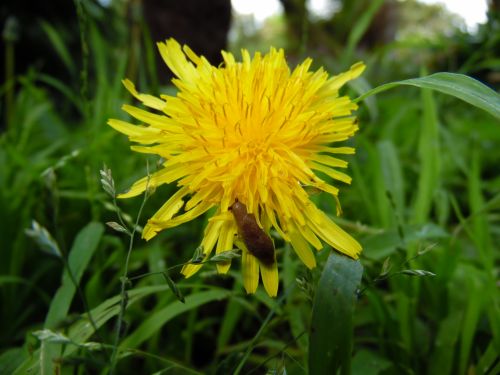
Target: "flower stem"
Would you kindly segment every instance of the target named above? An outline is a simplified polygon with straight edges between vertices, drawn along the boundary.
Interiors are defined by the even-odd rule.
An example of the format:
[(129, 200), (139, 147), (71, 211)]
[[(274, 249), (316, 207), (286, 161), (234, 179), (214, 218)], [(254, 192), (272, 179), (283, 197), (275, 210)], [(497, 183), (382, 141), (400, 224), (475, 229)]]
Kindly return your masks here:
[[(118, 350), (124, 316), (128, 302), (128, 297), (126, 289), (128, 280), (128, 271), (131, 253), (133, 248), (135, 235), (142, 212), (148, 197), (148, 191), (149, 179), (148, 179), (143, 201), (142, 202), (133, 228), (130, 234), (130, 239), (124, 269), (123, 275), (121, 278), (120, 305), (120, 309), (116, 326), (115, 337), (113, 347), (113, 351), (111, 357), (109, 374), (112, 375), (116, 367)], [(116, 206), (116, 201), (114, 197), (113, 200)], [(148, 175), (149, 177), (149, 170)]]

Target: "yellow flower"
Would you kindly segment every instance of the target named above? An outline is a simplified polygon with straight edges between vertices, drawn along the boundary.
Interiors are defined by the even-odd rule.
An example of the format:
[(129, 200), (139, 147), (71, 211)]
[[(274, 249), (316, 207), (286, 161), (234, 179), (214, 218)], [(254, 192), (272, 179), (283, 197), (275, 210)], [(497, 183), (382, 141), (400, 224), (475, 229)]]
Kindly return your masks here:
[[(108, 124), (128, 136), (131, 141), (142, 144), (130, 147), (135, 151), (160, 155), (164, 160), (163, 168), (149, 176), (149, 187), (176, 182), (179, 188), (149, 220), (143, 231), (143, 238), (149, 240), (160, 231), (190, 221), (216, 206), (216, 212), (207, 225), (201, 244), (204, 256), (230, 250), (237, 245), (242, 251), (242, 267), (244, 287), (248, 293), (254, 293), (258, 286), (260, 273), (265, 289), (270, 296), (276, 296), (279, 282), (277, 264), (269, 234), (272, 228), (292, 246), (298, 256), (307, 267), (312, 268), (317, 264), (312, 249), (321, 250), (323, 241), (337, 250), (356, 259), (362, 247), (312, 203), (305, 188), (315, 188), (337, 197), (339, 190), (316, 173), (350, 184), (351, 178), (337, 169), (347, 167), (347, 162), (332, 155), (355, 153), (352, 147), (331, 147), (332, 143), (345, 141), (359, 129), (352, 113), (358, 107), (349, 98), (338, 94), (340, 87), (361, 74), (365, 67), (362, 63), (355, 64), (346, 72), (330, 78), (324, 70), (308, 71), (313, 60), (307, 59), (291, 72), (282, 50), (271, 48), (268, 54), (256, 53), (252, 58), (247, 50), (242, 50), (242, 62), (237, 62), (231, 53), (222, 51), (224, 62), (220, 67), (213, 66), (203, 57), (198, 56), (186, 46), (181, 47), (174, 39), (158, 44), (162, 58), (177, 78), (171, 80), (178, 89), (177, 96), (163, 95), (159, 98), (138, 92), (128, 79), (123, 82), (130, 93), (154, 112), (127, 105), (122, 109), (143, 124), (136, 125), (113, 119)], [(142, 194), (148, 183), (148, 176), (135, 183), (121, 198), (128, 198)], [(200, 264), (187, 264), (181, 272), (188, 278), (200, 269)], [(218, 273), (227, 273), (231, 262), (217, 264)], [(258, 249), (264, 243), (271, 258), (258, 255)], [(240, 222), (232, 208), (238, 201), (241, 215)]]

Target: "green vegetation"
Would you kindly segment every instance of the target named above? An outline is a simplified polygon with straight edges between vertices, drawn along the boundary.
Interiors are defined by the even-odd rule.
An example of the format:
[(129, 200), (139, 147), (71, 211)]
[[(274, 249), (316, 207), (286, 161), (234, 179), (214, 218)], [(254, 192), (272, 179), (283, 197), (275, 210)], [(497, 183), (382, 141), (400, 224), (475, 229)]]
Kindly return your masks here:
[[(273, 300), (261, 289), (254, 295), (245, 295), (237, 261), (227, 276), (216, 275), (215, 260), (194, 277), (184, 281), (176, 266), (194, 257), (206, 221), (204, 217), (163, 232), (149, 243), (136, 236), (123, 278), (130, 241), (164, 200), (175, 191), (175, 186), (163, 186), (141, 198), (113, 202), (110, 172), (119, 193), (156, 166), (158, 159), (130, 152), (128, 141), (105, 124), (109, 118), (125, 116), (120, 106), (132, 100), (120, 82), (130, 73), (132, 59), (137, 84), (143, 92), (173, 92), (171, 87), (158, 87), (153, 44), (127, 47), (127, 29), (116, 27), (119, 37), (112, 43), (91, 11), (76, 1), (81, 33), (81, 54), (75, 58), (55, 24), (40, 24), (70, 80), (48, 75), (34, 67), (14, 76), (12, 49), (6, 53), (8, 78), (0, 88), (5, 125), (0, 144), (0, 374), (75, 374), (98, 373), (135, 374), (285, 374), (326, 374), (334, 368), (345, 374), (496, 374), (500, 372), (500, 293), (499, 289), (500, 185), (498, 161), (500, 157), (500, 96), (494, 90), (464, 75), (474, 75), (486, 81), (500, 65), (493, 52), (500, 42), (497, 19), (480, 29), (475, 37), (484, 40), (464, 61), (454, 55), (439, 59), (433, 51), (437, 44), (458, 45), (470, 52), (473, 38), (464, 34), (431, 42), (399, 41), (368, 48), (359, 48), (377, 9), (361, 14), (346, 34), (345, 49), (339, 50), (337, 41), (327, 51), (312, 47), (322, 33), (312, 26), (297, 52), (315, 56), (315, 62), (334, 74), (358, 60), (366, 61), (367, 73), (350, 87), (350, 97), (359, 97), (360, 130), (352, 142), (358, 152), (349, 158), (352, 185), (340, 187), (344, 214), (336, 221), (362, 243), (364, 250), (358, 263), (324, 249), (317, 254), (318, 267), (309, 272), (286, 243), (279, 242), (280, 294)], [(325, 211), (333, 215), (335, 203), (320, 193), (314, 200)], [(277, 32), (286, 33), (281, 23), (274, 20)], [(439, 71), (450, 71), (463, 74), (432, 73)], [(338, 300), (328, 300), (334, 290)], [(451, 67), (445, 63), (456, 57)]]

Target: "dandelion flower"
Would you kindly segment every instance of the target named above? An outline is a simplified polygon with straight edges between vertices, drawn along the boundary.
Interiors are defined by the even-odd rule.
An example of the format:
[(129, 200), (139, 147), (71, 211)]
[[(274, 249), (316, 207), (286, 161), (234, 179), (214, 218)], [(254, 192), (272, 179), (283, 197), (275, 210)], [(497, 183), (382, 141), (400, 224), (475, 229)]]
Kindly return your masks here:
[[(241, 63), (230, 53), (222, 51), (224, 63), (218, 67), (213, 66), (202, 56), (198, 56), (187, 46), (181, 47), (173, 38), (158, 44), (162, 58), (176, 77), (172, 81), (179, 91), (176, 96), (164, 95), (157, 97), (138, 92), (131, 81), (125, 79), (124, 84), (130, 93), (153, 112), (125, 104), (122, 109), (143, 124), (137, 125), (114, 119), (109, 121), (109, 125), (139, 144), (131, 147), (133, 151), (159, 155), (165, 160), (160, 170), (137, 181), (121, 198), (135, 197), (147, 188), (176, 182), (179, 188), (148, 221), (144, 228), (143, 238), (149, 240), (162, 230), (190, 221), (215, 207), (216, 212), (206, 226), (200, 246), (206, 259), (214, 250), (217, 254), (238, 247), (242, 250), (242, 270), (244, 287), (249, 294), (257, 290), (260, 275), (269, 296), (276, 296), (279, 280), (273, 245), (269, 233), (273, 229), (288, 242), (305, 265), (312, 269), (316, 264), (313, 249), (320, 250), (324, 243), (353, 258), (357, 258), (361, 250), (359, 243), (338, 226), (310, 200), (306, 188), (311, 187), (331, 194), (337, 201), (338, 214), (338, 188), (331, 184), (332, 179), (350, 184), (351, 178), (338, 169), (347, 167), (347, 162), (334, 155), (355, 153), (352, 147), (332, 147), (333, 143), (345, 141), (359, 129), (352, 113), (358, 107), (347, 96), (339, 96), (339, 89), (348, 81), (357, 78), (366, 67), (359, 62), (344, 73), (331, 77), (322, 69), (310, 71), (312, 60), (307, 59), (292, 70), (288, 67), (283, 51), (272, 48), (265, 54), (255, 53), (253, 57), (243, 48)], [(187, 278), (200, 270), (201, 264), (187, 264), (181, 271)], [(226, 273), (230, 266), (229, 262), (217, 264), (218, 273)]]

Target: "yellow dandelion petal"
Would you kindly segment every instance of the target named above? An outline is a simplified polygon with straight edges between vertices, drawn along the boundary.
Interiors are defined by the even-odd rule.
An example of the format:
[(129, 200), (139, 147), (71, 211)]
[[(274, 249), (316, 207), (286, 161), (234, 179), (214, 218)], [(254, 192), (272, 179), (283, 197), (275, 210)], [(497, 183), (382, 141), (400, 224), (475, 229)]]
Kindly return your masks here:
[(118, 198), (128, 198), (136, 196), (144, 192), (147, 187), (154, 188), (163, 184), (172, 182), (179, 178), (183, 176), (188, 172), (183, 168), (178, 167), (176, 168), (165, 168), (153, 173), (149, 176), (143, 178), (135, 182), (129, 190), (123, 193), (118, 195)]
[(348, 164), (346, 161), (340, 159), (325, 155), (319, 154), (321, 155), (316, 155), (310, 158), (310, 159), (318, 162), (318, 163), (326, 165), (331, 167), (346, 168)]
[(181, 224), (192, 220), (198, 217), (213, 207), (213, 203), (205, 201), (206, 202), (201, 202), (196, 206), (183, 214), (177, 216), (171, 219), (165, 220), (158, 219), (152, 218), (148, 221), (148, 225), (156, 228), (159, 230), (161, 230), (177, 226)]
[(127, 135), (131, 141), (138, 142), (145, 144), (149, 144), (154, 143), (157, 141), (159, 135), (159, 131), (155, 129), (149, 127), (145, 127), (133, 125), (124, 121), (112, 119), (108, 121), (108, 124), (116, 130), (122, 133)]
[(316, 261), (313, 253), (309, 244), (301, 234), (293, 227), (291, 227), (289, 233), (290, 241), (293, 248), (298, 256), (305, 265), (310, 269), (314, 268), (316, 265)]
[(259, 262), (260, 271), (264, 287), (267, 293), (271, 297), (276, 297), (277, 295), (279, 283), (278, 268), (277, 262), (272, 263), (271, 265), (267, 265)]
[(358, 258), (361, 251), (361, 247), (359, 243), (336, 224), (323, 212), (312, 205), (308, 207), (307, 213), (310, 215), (309, 227), (323, 239), (327, 243), (339, 251), (355, 259)]
[[(211, 254), (219, 236), (223, 222), (221, 221), (214, 221), (208, 223), (204, 233), (204, 237), (201, 243), (203, 254), (206, 258)], [(192, 264), (188, 264), (182, 267), (181, 273), (187, 278), (193, 276), (203, 265)]]
[[(188, 194), (188, 190), (185, 188), (181, 188), (173, 195), (170, 198), (154, 215), (151, 219), (161, 222), (164, 222), (170, 219), (183, 207), (184, 203), (183, 198)], [(144, 239), (148, 240), (154, 237), (161, 228), (157, 228), (153, 226), (148, 223), (144, 228), (142, 236)]]
[(316, 163), (312, 162), (314, 163), (311, 163), (311, 167), (315, 170), (322, 172), (331, 177), (334, 179), (341, 181), (345, 183), (350, 184), (351, 182), (351, 177), (344, 173), (335, 170), (327, 166)]
[(166, 104), (164, 100), (158, 98), (148, 94), (144, 94), (140, 93), (135, 89), (135, 86), (130, 80), (126, 79), (122, 81), (127, 90), (136, 98), (140, 101), (146, 106), (158, 110), (163, 110)]
[(186, 56), (181, 47), (179, 43), (173, 39), (169, 39), (166, 43), (161, 43), (161, 42), (157, 44), (162, 58), (170, 69), (177, 77), (186, 82), (190, 83), (194, 80), (197, 75), (195, 67), (186, 59)]
[(355, 148), (351, 147), (319, 147), (319, 151), (322, 152), (326, 152), (336, 154), (354, 154), (355, 152)]
[(184, 45), (182, 49), (189, 59), (197, 65), (199, 65), (202, 63), (202, 59), (196, 54), (186, 45)]
[(259, 284), (259, 265), (258, 260), (247, 250), (245, 248), (242, 252), (242, 270), (243, 284), (245, 289), (248, 294), (254, 294)]
[(288, 236), (281, 228), (277, 221), (276, 216), (273, 209), (270, 204), (266, 204), (268, 205), (265, 205), (265, 213), (268, 219), (271, 223), (273, 227), (284, 240), (289, 241), (289, 237)]
[(323, 245), (318, 237), (314, 234), (309, 227), (305, 226), (299, 226), (299, 231), (301, 235), (306, 241), (306, 242), (310, 244), (318, 251), (322, 249), (323, 249)]
[(219, 195), (218, 192), (221, 189), (217, 186), (211, 186), (209, 187), (201, 190), (193, 195), (189, 201), (187, 201), (186, 206), (186, 210), (190, 210), (201, 202), (205, 201), (209, 198), (217, 197)]
[[(171, 119), (164, 115), (155, 114), (141, 109), (130, 105), (123, 105), (122, 108), (123, 110), (138, 120), (150, 125), (149, 130), (159, 132), (159, 130), (167, 131), (173, 133), (183, 133), (183, 128), (173, 121)], [(158, 138), (155, 140), (158, 141)]]
[[(216, 252), (218, 254), (224, 251), (228, 251), (233, 249), (234, 238), (237, 232), (236, 226), (233, 219), (229, 217), (229, 220), (224, 221), (221, 227), (219, 238), (217, 243)], [(230, 261), (225, 263), (217, 263), (217, 269), (219, 273), (223, 274), (227, 273), (230, 267), (231, 263)]]
[[(139, 122), (138, 126), (119, 120), (110, 120), (109, 125), (136, 143), (131, 150), (158, 155), (165, 159), (161, 169), (135, 182), (120, 198), (129, 198), (163, 184), (176, 183), (179, 189), (148, 221), (143, 232), (144, 239), (150, 239), (162, 230), (173, 227), (194, 219), (215, 206), (217, 212), (208, 222), (201, 244), (206, 258), (214, 249), (218, 253), (232, 249), (235, 244), (242, 249), (243, 284), (247, 293), (255, 293), (261, 275), (266, 293), (276, 297), (279, 283), (278, 261), (269, 256), (273, 248), (269, 233), (274, 230), (284, 241), (289, 242), (303, 263), (311, 269), (316, 263), (314, 249), (320, 250), (325, 243), (356, 259), (362, 249), (358, 242), (336, 224), (309, 199), (308, 189), (316, 189), (332, 195), (337, 202), (337, 214), (341, 214), (336, 181), (350, 183), (352, 178), (342, 171), (348, 165), (341, 155), (354, 154), (354, 148), (336, 144), (352, 137), (358, 130), (357, 120), (352, 114), (358, 107), (348, 96), (339, 96), (339, 89), (350, 80), (357, 78), (365, 68), (363, 63), (355, 63), (348, 71), (329, 78), (325, 69), (311, 70), (312, 60), (308, 58), (293, 69), (289, 69), (283, 49), (271, 48), (268, 53), (250, 53), (243, 48), (239, 62), (232, 53), (222, 51), (223, 64), (218, 67), (212, 66), (205, 57), (198, 55), (187, 46), (182, 46), (173, 39), (158, 44), (161, 56), (175, 77), (172, 81), (178, 90), (177, 94), (156, 97), (138, 92), (132, 82), (124, 79), (124, 85), (135, 98), (154, 111), (125, 104), (122, 109)], [(238, 220), (232, 210), (236, 202), (241, 202), (252, 225), (253, 235), (249, 235)], [(187, 277), (193, 275), (202, 265), (189, 264), (181, 272)], [(218, 273), (226, 273), (232, 263), (217, 264)]]
[(332, 88), (337, 90), (347, 82), (350, 80), (353, 80), (357, 78), (362, 74), (366, 67), (363, 63), (359, 62), (350, 67), (348, 71), (335, 76), (331, 78), (327, 88)]
[(131, 150), (141, 153), (152, 154), (158, 155), (167, 159), (172, 157), (172, 153), (176, 151), (175, 150), (171, 150), (163, 146), (131, 146)]

